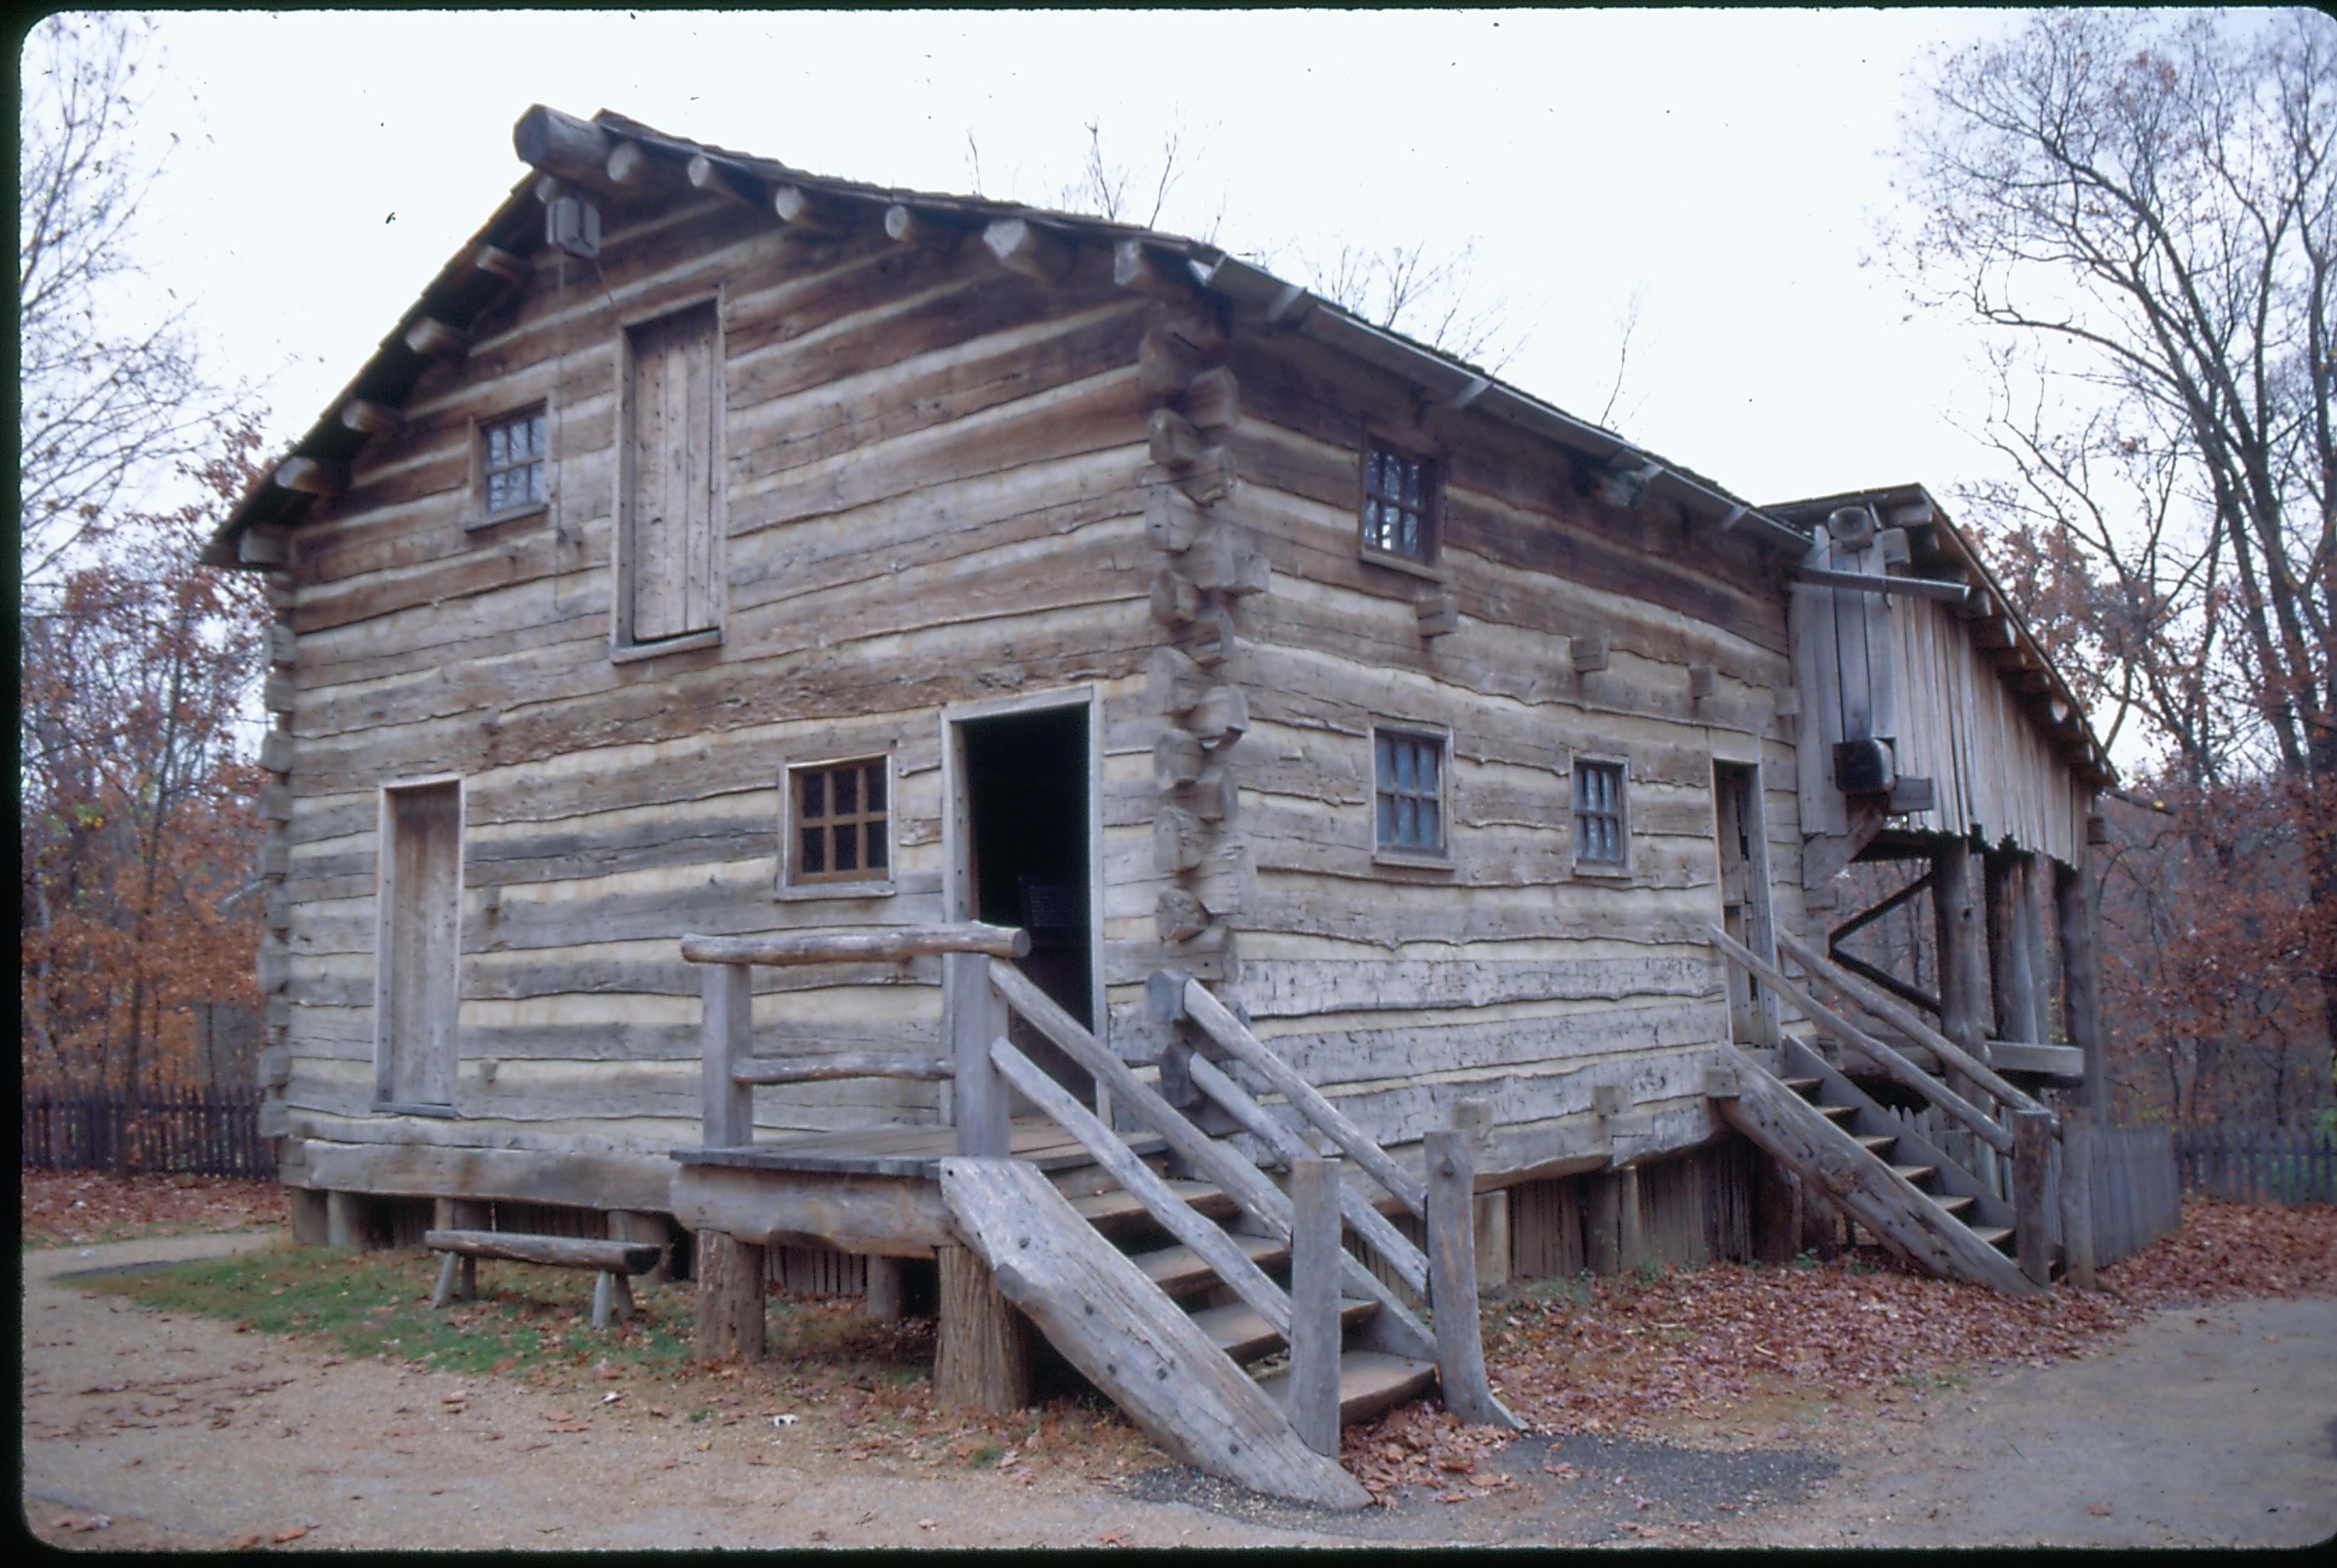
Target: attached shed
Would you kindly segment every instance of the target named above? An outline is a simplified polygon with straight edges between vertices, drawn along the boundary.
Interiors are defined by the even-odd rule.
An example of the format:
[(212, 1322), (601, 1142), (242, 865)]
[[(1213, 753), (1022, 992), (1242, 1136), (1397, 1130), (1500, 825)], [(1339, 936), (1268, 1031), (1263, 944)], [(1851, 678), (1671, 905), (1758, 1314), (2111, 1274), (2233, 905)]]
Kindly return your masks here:
[[(1371, 1177), (1384, 1322), (1430, 1292), (1422, 1238), (1435, 1138), (1467, 1128), (1479, 1274), (1746, 1250), (1758, 1193), (1832, 1180), (1783, 1144), (1740, 1078), (1808, 1086), (1791, 1052), (1832, 1053), (1729, 949), (1774, 971), (1781, 939), (1825, 946), (1840, 868), (1853, 857), (2019, 855), (2027, 887), (2082, 879), (2088, 813), (2108, 769), (2067, 690), (1936, 503), (1915, 486), (1767, 508), (1204, 244), (1085, 218), (830, 179), (600, 117), (536, 108), (515, 129), (526, 175), (212, 542), (210, 560), (266, 570), (279, 617), (267, 749), (269, 1082), (288, 1182), (355, 1235), (371, 1203), (561, 1206), (631, 1233), (674, 1220), (724, 1277), (816, 1251), (893, 1300), (903, 1260), (938, 1259), (944, 1303), (996, 1298), (983, 1248), (1014, 1179), (948, 1162), (1020, 1159), (1102, 1228), (1112, 1192), (1155, 1193), (1127, 1155), (1291, 1235), (1287, 1174), (1325, 1137)], [(1980, 992), (1939, 998), (1949, 1049), (1988, 1055)], [(1237, 1261), (1197, 1279), (1280, 1322)], [(1860, 1213), (1884, 1242), (1938, 1262), (1921, 1232)], [(2006, 934), (2044, 995), (2043, 926)], [(1965, 962), (1970, 909), (1943, 901), (1943, 939)], [(1423, 1341), (1390, 1329), (1372, 1352), (1404, 1360)]]

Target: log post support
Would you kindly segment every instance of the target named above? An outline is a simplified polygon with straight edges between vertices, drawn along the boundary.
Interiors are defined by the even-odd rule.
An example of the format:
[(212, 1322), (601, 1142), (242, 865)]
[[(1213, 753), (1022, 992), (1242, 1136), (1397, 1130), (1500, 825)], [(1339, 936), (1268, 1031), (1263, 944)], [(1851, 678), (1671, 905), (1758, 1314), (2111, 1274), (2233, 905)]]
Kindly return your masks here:
[(1638, 1269), (1648, 1261), (1639, 1168), (1631, 1165), (1618, 1174), (1618, 1266), (1626, 1271)]
[[(1481, 1292), (1504, 1289), (1511, 1281), (1512, 1255), (1510, 1193), (1505, 1189), (1474, 1194), (1472, 1219), (1476, 1277)], [(1469, 1136), (1473, 1154), (1481, 1162), (1490, 1143), (1493, 1124), (1492, 1102), (1483, 1097), (1464, 1097), (1454, 1104), (1452, 1125)]]
[(1473, 1207), (1474, 1157), (1468, 1134), (1455, 1129), (1428, 1131), (1423, 1139), (1427, 1182), (1425, 1224), (1440, 1384), (1446, 1408), (1466, 1424), (1515, 1427), (1516, 1422), (1492, 1395), (1483, 1361), (1475, 1264)]
[[(1988, 1012), (1988, 950), (1980, 888), (1974, 887), (1970, 848), (1961, 838), (1939, 840), (1933, 848), (1931, 885), (1937, 933), (1941, 1034), (1970, 1056), (1987, 1063)], [(1985, 1112), (1992, 1107), (1984, 1087), (1965, 1075), (1951, 1069), (1947, 1075), (1948, 1087)], [(1996, 1159), (1987, 1149), (1975, 1149), (1976, 1171), (1984, 1177), (1996, 1177)], [(2001, 1193), (2003, 1182), (1998, 1177), (1987, 1184)]]
[(1031, 1403), (1031, 1349), (1027, 1320), (1002, 1295), (991, 1269), (976, 1252), (962, 1245), (938, 1247), (939, 1314), (935, 1365), (935, 1404), (942, 1408), (973, 1407), (993, 1415), (1012, 1414)]
[(1753, 1247), (1756, 1261), (1771, 1263), (1789, 1263), (1802, 1249), (1803, 1222), (1802, 1191), (1798, 1179), (1778, 1160), (1756, 1149), (1755, 1155), (1756, 1174), (1753, 1219)]
[(388, 1242), (379, 1200), (368, 1193), (335, 1190), (327, 1193), (327, 1246), (338, 1251), (375, 1251), (386, 1248)]
[(1585, 1269), (1595, 1275), (1612, 1276), (1620, 1271), (1620, 1213), (1621, 1174), (1606, 1171), (1585, 1177), (1582, 1189), (1583, 1256)]
[(1292, 1236), (1291, 1251), (1290, 1421), (1299, 1438), (1318, 1454), (1337, 1457), (1341, 1428), (1339, 1391), (1342, 1336), (1340, 1315), (1342, 1243), (1338, 1161), (1300, 1157), (1291, 1162)]
[(2083, 1058), (2085, 1105), (2098, 1119), (2107, 1118), (2107, 1089), (2099, 998), (2100, 975), (2095, 894), (2087, 862), (2089, 852), (2081, 845), (2076, 867), (2055, 863), (2056, 920), (2061, 947), (2065, 1019), (2069, 1043), (2079, 1049)]
[(759, 1361), (766, 1354), (765, 1320), (766, 1248), (722, 1232), (708, 1230), (697, 1233), (694, 1263), (698, 1284), (697, 1360), (709, 1364)]
[(2066, 1108), (2062, 1116), (2061, 1206), (2065, 1278), (2071, 1286), (2084, 1290), (2097, 1288), (2091, 1203), (2091, 1115), (2081, 1104)]
[(751, 969), (746, 964), (711, 963), (701, 965), (702, 1143), (708, 1148), (739, 1147), (752, 1142), (752, 1087), (736, 1082), (734, 1069), (751, 1055)]
[(2036, 1016), (2031, 946), (2027, 930), (2027, 857), (2017, 852), (1987, 852), (1984, 860), (1990, 979), (1995, 1012), (1995, 1038), (2010, 1041), (2044, 1041), (2043, 1021)]
[(1004, 1159), (1010, 1155), (1010, 1090), (991, 1059), (991, 1043), (1008, 1035), (1008, 1008), (990, 983), (990, 959), (980, 953), (945, 953), (943, 959), (945, 1010), (953, 1065), (953, 1110), (956, 1129), (956, 1152), (962, 1156)]
[(308, 1188), (287, 1186), (285, 1190), (293, 1242), (301, 1246), (323, 1246), (328, 1244), (328, 1193)]
[(2049, 1154), (2052, 1144), (2051, 1118), (2044, 1111), (2018, 1108), (2009, 1113), (2014, 1137), (2012, 1180), (2017, 1260), (2022, 1273), (2039, 1286), (2049, 1283), (2052, 1253), (2046, 1200)]
[(882, 1322), (898, 1321), (903, 1316), (903, 1262), (899, 1258), (872, 1254), (865, 1257), (865, 1313), (870, 1320)]

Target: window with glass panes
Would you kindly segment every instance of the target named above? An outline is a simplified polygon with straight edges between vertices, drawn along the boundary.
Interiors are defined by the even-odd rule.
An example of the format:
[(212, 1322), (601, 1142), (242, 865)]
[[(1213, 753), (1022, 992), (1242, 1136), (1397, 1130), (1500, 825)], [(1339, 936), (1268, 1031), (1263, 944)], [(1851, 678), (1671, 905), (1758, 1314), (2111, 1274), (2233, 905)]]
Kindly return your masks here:
[(1376, 848), (1440, 855), (1445, 851), (1442, 782), (1443, 742), (1439, 737), (1389, 731), (1375, 732)]
[(546, 421), (541, 408), (483, 426), (483, 476), (486, 511), (490, 515), (543, 505), (546, 498)]
[(800, 883), (844, 881), (885, 881), (890, 875), (885, 762), (881, 757), (794, 770), (795, 842), (791, 881)]
[(1626, 862), (1625, 800), (1625, 769), (1621, 763), (1577, 760), (1574, 770), (1575, 860), (1579, 866), (1619, 868)]
[(1435, 476), (1433, 463), (1374, 444), (1366, 444), (1361, 537), (1364, 549), (1426, 564), (1433, 559), (1434, 547), (1431, 513)]

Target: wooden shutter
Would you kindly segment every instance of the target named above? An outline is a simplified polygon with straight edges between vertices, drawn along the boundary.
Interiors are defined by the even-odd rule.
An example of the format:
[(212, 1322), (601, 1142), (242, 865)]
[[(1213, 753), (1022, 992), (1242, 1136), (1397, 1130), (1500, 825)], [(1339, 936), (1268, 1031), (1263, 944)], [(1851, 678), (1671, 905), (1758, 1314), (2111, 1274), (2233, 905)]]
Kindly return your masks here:
[(630, 329), (631, 378), (627, 401), (627, 540), (631, 641), (651, 642), (712, 628), (718, 624), (719, 561), (716, 492), (719, 484), (716, 313), (711, 301)]
[(443, 1105), (454, 1102), (459, 969), (460, 826), (459, 785), (450, 783), (390, 791), (381, 890), (383, 934), (379, 957), (386, 969), (378, 993), (380, 1048), (376, 1086), (380, 1099), (401, 1104)]

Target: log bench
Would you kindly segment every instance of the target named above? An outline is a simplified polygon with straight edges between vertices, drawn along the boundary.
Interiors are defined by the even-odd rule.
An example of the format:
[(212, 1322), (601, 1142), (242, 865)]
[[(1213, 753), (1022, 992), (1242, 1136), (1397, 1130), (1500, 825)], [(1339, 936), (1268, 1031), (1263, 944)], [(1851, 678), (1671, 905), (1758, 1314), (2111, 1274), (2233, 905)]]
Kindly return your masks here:
[(452, 1300), (476, 1297), (476, 1260), (489, 1258), (597, 1271), (592, 1310), (593, 1328), (606, 1329), (612, 1316), (628, 1319), (635, 1310), (628, 1278), (655, 1269), (663, 1251), (658, 1244), (471, 1230), (433, 1229), (425, 1232), (424, 1246), (445, 1256), (431, 1304), (435, 1309)]

